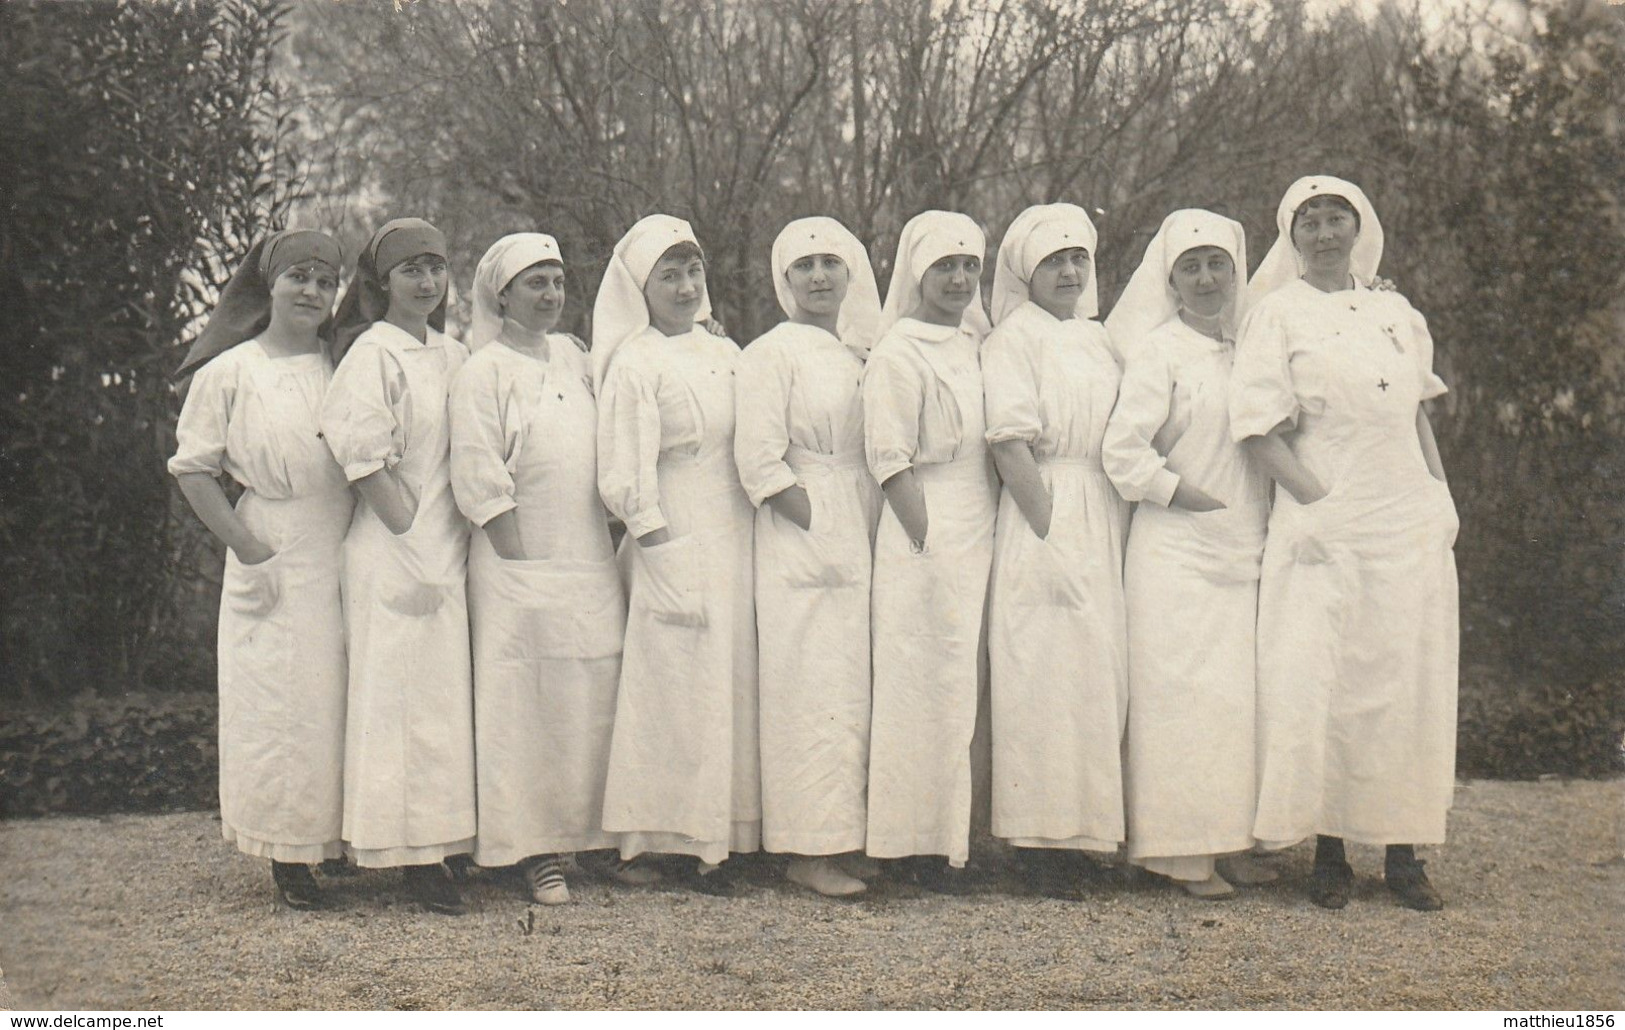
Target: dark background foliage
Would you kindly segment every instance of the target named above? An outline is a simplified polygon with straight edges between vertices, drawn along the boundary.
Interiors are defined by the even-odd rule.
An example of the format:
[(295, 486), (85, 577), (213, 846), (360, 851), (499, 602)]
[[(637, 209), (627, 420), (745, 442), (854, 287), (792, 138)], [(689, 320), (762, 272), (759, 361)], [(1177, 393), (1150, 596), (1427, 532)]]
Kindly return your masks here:
[[(164, 470), (179, 400), (165, 379), (219, 283), (254, 237), (291, 219), (339, 232), (350, 255), (384, 217), (421, 213), (448, 231), (456, 280), (466, 287), (479, 253), (501, 232), (540, 228), (561, 238), (573, 277), (569, 326), (580, 331), (605, 255), (629, 222), (656, 209), (690, 218), (707, 244), (714, 300), (736, 339), (746, 342), (775, 322), (766, 251), (783, 221), (809, 212), (840, 216), (870, 247), (883, 280), (902, 221), (925, 206), (960, 208), (981, 219), (993, 241), (1025, 203), (1072, 199), (1097, 213), (1103, 307), (1108, 308), (1163, 214), (1177, 206), (1210, 206), (1244, 222), (1255, 264), (1274, 237), (1274, 203), (1298, 174), (1327, 171), (1363, 184), (1382, 216), (1389, 243), (1382, 270), (1429, 316), (1450, 394), (1432, 412), (1464, 525), (1457, 547), (1463, 606), (1460, 768), (1477, 775), (1604, 774), (1616, 769), (1625, 716), (1625, 467), (1625, 219), (1622, 208), (1625, 9), (1590, 0), (1459, 6), (1314, 13), (1298, 0), (1232, 6), (1216, 0), (793, 0), (740, 4), (701, 0), (295, 4), (280, 0), (0, 5), (0, 126), (6, 139), (0, 257), (9, 317), (0, 321), (0, 759), (21, 810), (119, 806), (98, 754), (131, 777), (130, 805), (161, 793), (162, 763), (193, 763), (190, 787), (212, 782), (209, 697), (211, 686), (219, 551), (181, 506)], [(152, 727), (151, 733), (96, 735), (107, 719)], [(186, 721), (187, 748), (148, 746)]]

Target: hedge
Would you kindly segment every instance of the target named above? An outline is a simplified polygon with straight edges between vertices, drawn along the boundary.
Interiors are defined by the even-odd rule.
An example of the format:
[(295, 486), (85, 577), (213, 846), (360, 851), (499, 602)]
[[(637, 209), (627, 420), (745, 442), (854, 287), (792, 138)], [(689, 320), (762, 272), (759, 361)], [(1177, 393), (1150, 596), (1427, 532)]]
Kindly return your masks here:
[[(0, 717), (0, 818), (50, 814), (95, 814), (213, 809), (217, 803), (217, 706), (214, 694), (134, 692), (111, 698), (86, 691), (68, 705), (44, 710), (13, 710)], [(1458, 771), (1461, 776), (1518, 779), (1550, 775), (1605, 777), (1622, 771), (1621, 737), (1625, 732), (1625, 693), (1619, 682), (1601, 679), (1581, 690), (1551, 686), (1507, 688), (1487, 678), (1483, 669), (1464, 669), (1458, 736)]]

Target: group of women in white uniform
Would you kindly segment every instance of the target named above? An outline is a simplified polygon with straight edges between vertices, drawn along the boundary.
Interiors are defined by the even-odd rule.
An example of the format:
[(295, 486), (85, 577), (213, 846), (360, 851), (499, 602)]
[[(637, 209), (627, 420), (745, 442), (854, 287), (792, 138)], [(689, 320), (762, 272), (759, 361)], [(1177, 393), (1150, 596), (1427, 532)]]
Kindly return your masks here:
[[(499, 239), (477, 265), (467, 345), (444, 334), (446, 244), (426, 221), (397, 219), (372, 235), (336, 316), (339, 247), (321, 232), (278, 232), (249, 253), (180, 372), (192, 376), (170, 468), (201, 519), (228, 545), (219, 634), (222, 823), (225, 838), (270, 861), (280, 897), (299, 908), (323, 902), (311, 864), (347, 855), (358, 867), (401, 867), (426, 908), (464, 910), (444, 859), (521, 868), (527, 894), (544, 905), (568, 901), (567, 860), (628, 884), (675, 877), (700, 891), (728, 893), (739, 852), (786, 852), (790, 880), (830, 897), (861, 893), (880, 864), (930, 889), (958, 890), (970, 849), (975, 752), (990, 745), (991, 825), (1047, 893), (1075, 893), (1085, 852), (1116, 853), (1207, 898), (1274, 876), (1249, 853), (1318, 836), (1310, 897), (1335, 909), (1350, 896), (1344, 838), (1387, 846), (1386, 883), (1412, 908), (1441, 906), (1412, 846), (1442, 842), (1453, 777), (1457, 632), (1453, 510), (1422, 402), (1442, 393), (1425, 322), (1397, 292), (1374, 288), (1382, 229), (1359, 188), (1328, 176), (1296, 182), (1279, 206), (1280, 236), (1249, 285), (1242, 226), (1210, 211), (1179, 210), (1164, 220), (1109, 318), (1098, 322), (1094, 225), (1069, 203), (1029, 207), (1006, 231), (983, 308), (984, 233), (965, 214), (925, 211), (903, 228), (884, 306), (864, 246), (832, 218), (798, 218), (773, 243), (772, 282), (787, 320), (741, 351), (710, 318), (703, 251), (687, 222), (660, 214), (641, 219), (615, 247), (592, 310), (591, 345), (555, 330), (564, 304), (565, 260), (551, 236), (524, 232)], [(218, 481), (223, 472), (243, 487), (234, 508)], [(606, 511), (626, 529), (617, 551)]]

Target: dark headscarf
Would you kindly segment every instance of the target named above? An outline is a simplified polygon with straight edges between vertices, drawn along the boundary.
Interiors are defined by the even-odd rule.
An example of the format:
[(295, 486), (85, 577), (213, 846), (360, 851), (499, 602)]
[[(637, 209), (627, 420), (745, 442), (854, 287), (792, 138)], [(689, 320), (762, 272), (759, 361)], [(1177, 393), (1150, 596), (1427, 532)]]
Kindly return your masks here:
[[(400, 263), (418, 255), (428, 253), (446, 260), (447, 248), (443, 234), (424, 219), (404, 218), (387, 222), (374, 233), (358, 260), (356, 273), (339, 305), (336, 317), (337, 328), (333, 354), (335, 364), (340, 361), (355, 340), (375, 322), (385, 317), (388, 309), (388, 296), (385, 286), (389, 272)], [(438, 331), (444, 331), (446, 312), (445, 296), (429, 317), (428, 324)]]
[[(174, 377), (180, 379), (190, 375), (203, 365), (228, 349), (263, 332), (270, 322), (270, 286), (287, 269), (308, 261), (317, 260), (330, 265), (336, 274), (343, 265), (339, 244), (331, 237), (319, 231), (290, 229), (275, 233), (255, 243), (221, 292), (215, 308)], [(328, 318), (318, 331), (324, 340), (331, 342), (334, 319)]]

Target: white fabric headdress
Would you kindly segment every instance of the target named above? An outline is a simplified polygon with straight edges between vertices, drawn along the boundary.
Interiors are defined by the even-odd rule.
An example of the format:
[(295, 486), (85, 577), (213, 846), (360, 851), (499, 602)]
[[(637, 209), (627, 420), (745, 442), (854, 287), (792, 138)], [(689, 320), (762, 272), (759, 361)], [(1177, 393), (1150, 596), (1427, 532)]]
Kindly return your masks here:
[(1090, 262), (1088, 276), (1075, 307), (1076, 316), (1093, 319), (1098, 313), (1098, 294), (1095, 259), (1097, 232), (1085, 209), (1073, 204), (1056, 203), (1032, 206), (1021, 212), (1012, 222), (1001, 241), (993, 285), (992, 320), (995, 325), (1030, 298), (1029, 285), (1033, 272), (1044, 258), (1060, 250), (1079, 247), (1089, 252)]
[[(912, 312), (921, 301), (920, 280), (925, 270), (946, 256), (968, 254), (985, 259), (986, 245), (985, 234), (973, 220), (964, 214), (929, 209), (915, 216), (905, 225), (901, 234), (890, 283), (876, 335), (884, 334), (896, 321)], [(991, 330), (991, 324), (983, 310), (979, 280), (970, 304), (962, 316), (961, 326), (980, 339)]]
[(795, 302), (786, 277), (788, 267), (802, 258), (819, 254), (833, 254), (845, 263), (849, 274), (849, 285), (837, 319), (837, 335), (844, 344), (861, 358), (866, 358), (878, 335), (881, 307), (878, 288), (867, 252), (859, 240), (836, 219), (816, 216), (794, 220), (786, 225), (773, 244), (771, 261), (774, 288), (779, 303), (786, 316), (795, 314)]
[[(622, 343), (641, 332), (651, 324), (643, 289), (655, 265), (668, 249), (685, 241), (700, 246), (691, 226), (687, 221), (663, 214), (645, 216), (634, 224), (614, 247), (594, 302), (591, 354), (595, 384), (601, 385), (615, 352)], [(708, 294), (701, 301), (695, 317), (697, 324), (709, 318), (711, 313)]]
[(503, 322), (501, 291), (521, 272), (541, 262), (556, 262), (562, 266), (562, 255), (555, 237), (539, 233), (515, 233), (500, 238), (486, 252), (477, 266), (473, 282), (472, 316), (468, 344), (471, 352), (498, 338)]
[(1376, 274), (1382, 254), (1384, 239), (1382, 227), (1367, 197), (1359, 187), (1344, 180), (1328, 176), (1309, 176), (1297, 180), (1286, 192), (1277, 210), (1278, 235), (1249, 284), (1248, 299), (1249, 306), (1280, 286), (1302, 276), (1305, 264), (1292, 242), (1292, 222), (1297, 209), (1313, 197), (1325, 195), (1337, 196), (1349, 202), (1360, 217), (1359, 233), (1351, 253), (1351, 273), (1360, 285), (1369, 286)]
[(1105, 322), (1116, 349), (1126, 355), (1144, 335), (1173, 317), (1179, 309), (1179, 298), (1168, 278), (1180, 255), (1196, 247), (1213, 246), (1221, 248), (1231, 257), (1236, 269), (1235, 291), (1222, 314), (1226, 331), (1234, 333), (1240, 321), (1246, 286), (1247, 259), (1244, 228), (1239, 222), (1203, 209), (1180, 209), (1167, 216), (1146, 249), (1145, 254)]

